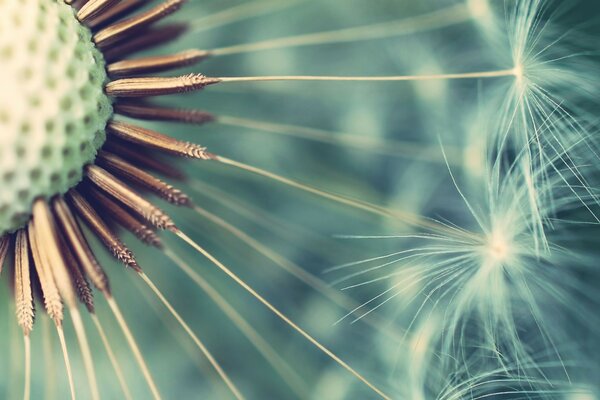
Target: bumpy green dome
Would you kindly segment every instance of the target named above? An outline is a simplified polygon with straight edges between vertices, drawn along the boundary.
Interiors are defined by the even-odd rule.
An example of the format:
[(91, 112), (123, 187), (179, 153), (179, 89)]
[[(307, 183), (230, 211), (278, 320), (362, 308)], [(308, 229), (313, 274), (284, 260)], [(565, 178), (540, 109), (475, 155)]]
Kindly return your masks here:
[(103, 57), (93, 44), (90, 31), (78, 22), (71, 7), (58, 0), (0, 0), (0, 66), (0, 234), (20, 228), (26, 223), (30, 215), (33, 200), (39, 196), (48, 197), (65, 192), (81, 180), (83, 166), (93, 161), (98, 150), (105, 140), (105, 126), (112, 113), (111, 101), (103, 92), (106, 76)]

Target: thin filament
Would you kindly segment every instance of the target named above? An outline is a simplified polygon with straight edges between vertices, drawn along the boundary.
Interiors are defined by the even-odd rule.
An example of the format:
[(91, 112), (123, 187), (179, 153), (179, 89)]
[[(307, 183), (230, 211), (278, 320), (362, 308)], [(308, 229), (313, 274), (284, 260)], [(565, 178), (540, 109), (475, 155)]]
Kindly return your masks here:
[(149, 278), (145, 273), (139, 273), (139, 275), (169, 311), (176, 319), (204, 355), (231, 391), (234, 396), (239, 400), (243, 400), (244, 398), (235, 385), (228, 376), (217, 361), (204, 344), (191, 329), (183, 319), (172, 306), (160, 291)]
[(290, 0), (286, 1), (280, 0), (260, 0), (246, 3), (245, 3), (225, 9), (225, 10), (194, 20), (191, 24), (191, 32), (193, 33), (208, 30), (249, 19), (254, 17), (273, 12), (290, 7), (299, 2), (299, 0)]
[(161, 400), (161, 397), (151, 374), (139, 348), (115, 300), (112, 296), (107, 295), (106, 298), (109, 305), (129, 345), (149, 387), (155, 400)]
[(196, 197), (204, 196), (212, 201), (215, 201), (222, 206), (231, 210), (236, 214), (245, 218), (257, 226), (259, 226), (285, 240), (295, 243), (299, 237), (303, 238), (310, 237), (322, 244), (321, 246), (311, 246), (309, 250), (315, 254), (319, 254), (328, 259), (335, 248), (341, 249), (342, 246), (329, 235), (322, 235), (315, 232), (302, 226), (280, 218), (254, 205), (241, 201), (227, 192), (217, 188), (205, 181), (197, 179), (189, 179), (189, 184), (195, 191)]
[(180, 258), (169, 248), (165, 247), (164, 252), (181, 270), (193, 280), (196, 285), (206, 293), (224, 313), (248, 339), (296, 394), (301, 398), (306, 398), (306, 389), (304, 383), (296, 373), (279, 355), (265, 339), (255, 330), (225, 298), (199, 274), (192, 269), (187, 263)]
[[(9, 315), (10, 321), (7, 326), (10, 327), (10, 332), (8, 345), (8, 349), (11, 365), (18, 365), (22, 356), (18, 352), (19, 346), (18, 341), (23, 335), (23, 330), (18, 329), (18, 325), (13, 323), (13, 308), (14, 302), (6, 302), (10, 311), (10, 312), (5, 315)], [(10, 372), (9, 382), (6, 395), (10, 398), (16, 398), (15, 391), (19, 394), (22, 386), (21, 377), (17, 368), (12, 368), (8, 371)]]
[(62, 326), (56, 324), (56, 327), (60, 342), (66, 370), (69, 387), (70, 389), (71, 399), (74, 400), (76, 399), (74, 383), (71, 366), (70, 362), (66, 343)]
[[(301, 126), (268, 122), (223, 115), (219, 115), (215, 122), (225, 125), (258, 130), (269, 133), (293, 137), (364, 151), (369, 151), (385, 155), (400, 157), (435, 163), (445, 163), (438, 146), (433, 147), (415, 142), (406, 141), (382, 140), (367, 135), (363, 135), (335, 132)], [(445, 148), (450, 164), (458, 166), (462, 165), (459, 149), (451, 149)]]
[(75, 307), (71, 309), (71, 317), (80, 346), (86, 372), (90, 386), (90, 390), (92, 395), (92, 399), (100, 399), (95, 372), (93, 360), (84, 327), (79, 310)]
[(229, 46), (211, 50), (212, 55), (221, 56), (282, 48), (289, 48), (313, 45), (318, 45), (360, 41), (384, 38), (443, 28), (464, 22), (471, 18), (468, 8), (464, 3), (430, 13), (405, 19), (391, 21), (350, 28), (273, 39), (254, 43)]
[[(342, 308), (346, 310), (353, 310), (357, 305), (353, 300), (332, 288), (316, 276), (312, 274), (293, 262), (259, 242), (246, 233), (237, 228), (221, 218), (197, 206), (193, 209), (199, 214), (221, 228), (225, 230), (257, 252), (273, 262), (276, 265), (282, 269)], [(379, 322), (376, 317), (373, 317), (362, 320), (367, 324), (376, 329), (381, 330), (393, 338), (399, 341), (402, 336), (396, 332), (385, 328), (383, 323)]]
[(25, 364), (24, 397), (23, 395), (24, 400), (30, 400), (31, 380), (31, 343), (29, 335), (24, 335), (24, 350)]
[(236, 77), (218, 77), (220, 83), (258, 82), (279, 81), (327, 81), (334, 82), (338, 81), (345, 82), (382, 82), (405, 81), (422, 81), (441, 80), (464, 79), (495, 78), (500, 77), (515, 76), (517, 72), (512, 68), (503, 70), (457, 73), (440, 74), (422, 75), (407, 75), (385, 76), (321, 76), (311, 75), (301, 76), (258, 76)]
[(274, 180), (289, 186), (347, 206), (362, 210), (369, 213), (388, 218), (396, 219), (410, 225), (425, 228), (435, 232), (446, 233), (449, 228), (433, 220), (426, 219), (420, 216), (403, 212), (390, 210), (380, 206), (352, 199), (339, 195), (321, 190), (292, 180), (262, 169), (220, 156), (214, 156), (214, 159), (224, 164)]
[(51, 320), (48, 318), (42, 318), (44, 363), (45, 371), (44, 399), (53, 400), (56, 398), (56, 381), (55, 377), (56, 375), (54, 359), (53, 342), (51, 335)]
[(181, 239), (205, 257), (210, 261), (239, 285), (273, 313), (321, 351), (353, 375), (381, 397), (387, 400), (392, 400), (385, 394), (378, 388), (322, 344), (297, 325), (278, 309), (265, 299), (244, 281), (218, 260), (184, 233), (176, 229), (174, 233)]
[(109, 341), (97, 315), (95, 314), (91, 314), (91, 318), (95, 325), (105, 348), (107, 352), (108, 356), (118, 380), (121, 387), (126, 400), (132, 400), (132, 397), (121, 369), (117, 359), (113, 351)]

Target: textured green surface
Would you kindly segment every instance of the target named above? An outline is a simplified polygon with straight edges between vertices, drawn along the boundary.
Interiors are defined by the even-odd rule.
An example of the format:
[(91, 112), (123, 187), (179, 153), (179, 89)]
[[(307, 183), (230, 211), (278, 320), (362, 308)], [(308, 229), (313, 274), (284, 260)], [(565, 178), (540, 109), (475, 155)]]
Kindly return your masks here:
[(97, 150), (105, 140), (105, 125), (112, 112), (110, 100), (103, 94), (103, 86), (106, 79), (103, 58), (91, 42), (91, 33), (76, 20), (71, 7), (54, 0), (5, 0), (0, 3), (2, 19), (0, 26), (0, 85), (2, 92), (0, 99), (0, 186), (0, 233), (14, 230), (24, 225), (30, 215), (32, 201), (39, 196), (48, 198), (67, 191), (81, 180), (83, 166), (94, 160)]

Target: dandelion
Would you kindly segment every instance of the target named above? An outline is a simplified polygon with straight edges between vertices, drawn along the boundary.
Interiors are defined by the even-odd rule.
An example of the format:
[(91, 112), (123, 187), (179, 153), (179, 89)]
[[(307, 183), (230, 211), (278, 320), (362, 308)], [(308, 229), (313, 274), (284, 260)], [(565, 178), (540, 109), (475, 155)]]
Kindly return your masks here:
[[(546, 1), (519, 1), (507, 13), (505, 27), (507, 35), (496, 42), (499, 54), (504, 54), (505, 61), (513, 65), (516, 79), (492, 96), (499, 96), (498, 101), (488, 101), (495, 116), (491, 117), (496, 126), (488, 148), (491, 157), (500, 157), (507, 151), (527, 149), (522, 159), (522, 168), (531, 192), (530, 204), (534, 210), (545, 202), (540, 198), (533, 180), (538, 170), (561, 169), (563, 164), (569, 167), (568, 174), (576, 177), (582, 187), (589, 186), (588, 179), (579, 169), (578, 156), (571, 150), (574, 146), (580, 151), (595, 154), (594, 145), (590, 128), (596, 118), (584, 104), (594, 102), (598, 81), (593, 71), (592, 63), (586, 41), (574, 30), (566, 30), (553, 24), (558, 11), (551, 13)], [(585, 142), (587, 147), (577, 145)], [(543, 179), (538, 181), (541, 186)]]
[[(354, 292), (364, 292), (367, 300), (340, 319), (355, 322), (387, 306), (406, 332), (404, 345), (399, 347), (393, 369), (402, 371), (394, 376), (409, 398), (561, 398), (576, 397), (591, 377), (584, 370), (595, 363), (585, 353), (592, 350), (582, 343), (596, 336), (598, 324), (593, 311), (598, 300), (592, 282), (597, 280), (593, 249), (577, 244), (597, 222), (597, 202), (594, 182), (597, 160), (592, 123), (596, 81), (587, 53), (576, 53), (575, 47), (548, 17), (546, 1), (517, 1), (508, 6), (505, 24), (486, 8), (490, 4), (473, 2), (470, 7), (495, 20), (491, 30), (482, 27), (484, 40), (497, 44), (499, 39), (506, 39), (503, 45), (514, 72), (514, 80), (494, 80), (488, 89), (480, 87), (479, 109), (465, 116), (469, 129), (460, 128), (468, 143), (465, 153), (470, 157), (462, 164), (454, 162), (454, 155), (444, 157), (454, 197), (442, 183), (433, 189), (441, 194), (413, 212), (405, 234), (344, 236), (353, 239), (373, 239), (396, 243), (386, 253), (332, 267), (329, 272), (342, 275), (334, 283)], [(505, 25), (504, 36), (493, 27)], [(442, 149), (447, 137), (439, 135)], [(582, 230), (577, 235), (572, 229), (573, 225)], [(431, 370), (440, 368), (439, 377)], [(430, 392), (431, 385), (440, 385)]]
[[(97, 361), (99, 340), (125, 399), (137, 396), (108, 326), (97, 311), (93, 294), (98, 291), (124, 337), (139, 372), (153, 399), (162, 398), (160, 378), (123, 313), (95, 245), (100, 244), (112, 257), (131, 270), (148, 295), (164, 309), (186, 340), (208, 365), (229, 397), (244, 399), (253, 391), (242, 383), (179, 309), (183, 296), (170, 298), (124, 242), (131, 236), (157, 250), (188, 277), (188, 284), (204, 292), (211, 304), (237, 328), (293, 395), (304, 399), (310, 392), (297, 365), (290, 363), (233, 302), (180, 254), (177, 246), (184, 245), (267, 311), (320, 354), (361, 384), (368, 396), (391, 398), (374, 373), (338, 355), (337, 346), (328, 346), (262, 293), (264, 288), (253, 283), (194, 237), (197, 231), (191, 222), (171, 217), (170, 208), (180, 207), (262, 256), (368, 327), (400, 343), (405, 337), (394, 328), (390, 329), (373, 311), (403, 293), (436, 300), (428, 312), (422, 302), (408, 328), (423, 314), (446, 307), (437, 342), (442, 350), (465, 363), (455, 365), (454, 390), (448, 398), (479, 392), (480, 382), (461, 370), (492, 354), (500, 366), (479, 376), (490, 383), (500, 370), (524, 372), (532, 385), (544, 376), (543, 366), (524, 343), (523, 320), (532, 318), (534, 328), (568, 375), (558, 339), (561, 335), (545, 326), (548, 304), (537, 299), (553, 296), (570, 305), (570, 296), (585, 285), (562, 266), (575, 255), (554, 243), (552, 218), (577, 203), (593, 216), (595, 194), (576, 159), (593, 147), (575, 108), (550, 95), (549, 90), (584, 83), (578, 75), (555, 72), (550, 86), (543, 65), (556, 61), (542, 52), (530, 55), (537, 44), (541, 2), (516, 1), (511, 21), (512, 64), (499, 68), (445, 68), (430, 61), (406, 69), (417, 74), (396, 73), (372, 74), (199, 74), (200, 62), (275, 50), (363, 42), (430, 33), (470, 23), (484, 30), (488, 41), (500, 32), (493, 5), (485, 1), (462, 1), (414, 17), (217, 47), (167, 51), (162, 45), (176, 45), (188, 35), (292, 7), (299, 2), (258, 1), (241, 4), (187, 23), (165, 21), (186, 5), (183, 0), (153, 2), (102, 0), (74, 1), (42, 0), (0, 0), (0, 11), (7, 16), (0, 29), (0, 58), (2, 65), (0, 106), (2, 195), (0, 205), (0, 266), (7, 257), (17, 322), (23, 334), (23, 398), (32, 398), (32, 371), (36, 354), (31, 341), (35, 318), (51, 321), (59, 342), (71, 398), (83, 396), (98, 400), (104, 392)], [(413, 82), (424, 105), (442, 105), (449, 96), (449, 82), (485, 82), (507, 96), (490, 137), (465, 151), (454, 143), (442, 153), (435, 144), (337, 131), (205, 111), (178, 103), (177, 95), (204, 90), (216, 93), (242, 87), (258, 88), (271, 82), (337, 86), (365, 84), (396, 87)], [(398, 158), (412, 164), (463, 165), (472, 170), (486, 164), (485, 156), (466, 162), (460, 157), (484, 149), (492, 153), (491, 172), (477, 175), (486, 182), (485, 212), (478, 209), (460, 192), (466, 211), (476, 221), (476, 229), (468, 230), (404, 209), (396, 209), (320, 189), (180, 138), (174, 124), (248, 129), (353, 151)], [(248, 207), (195, 177), (186, 181), (187, 168), (212, 168), (222, 174), (237, 172), (245, 179), (253, 175), (366, 214), (427, 231), (404, 238), (426, 244), (370, 260), (386, 262), (346, 277), (351, 280), (407, 261), (409, 267), (350, 287), (363, 287), (395, 277), (393, 287), (363, 305), (326, 285), (322, 279), (190, 197), (190, 193), (208, 198), (272, 230), (274, 226)], [(79, 371), (70, 344), (71, 324), (86, 377), (86, 394), (80, 394)], [(169, 131), (148, 128), (149, 121), (169, 124)], [(569, 197), (555, 198), (557, 185), (564, 185)], [(582, 308), (573, 313), (585, 323), (591, 316)], [(505, 161), (516, 147), (516, 162)], [(43, 305), (46, 316), (35, 308), (36, 301)], [(586, 259), (578, 273), (588, 274)], [(186, 170), (178, 167), (180, 159), (187, 159)], [(168, 203), (160, 207), (149, 195)], [(98, 335), (87, 336), (92, 325)], [(479, 330), (469, 327), (476, 319)], [(426, 355), (419, 364), (426, 369)], [(493, 98), (488, 107), (501, 103)], [(360, 114), (348, 120), (361, 121)], [(179, 69), (193, 71), (177, 75)]]
[[(578, 391), (571, 383), (586, 366), (583, 346), (572, 344), (576, 337), (595, 337), (598, 324), (594, 311), (597, 301), (593, 287), (584, 277), (595, 276), (595, 262), (588, 256), (577, 253), (567, 227), (569, 223), (552, 217), (553, 208), (560, 209), (563, 215), (578, 215), (583, 208), (578, 197), (569, 196), (569, 190), (560, 178), (544, 189), (557, 191), (560, 201), (545, 209), (544, 221), (550, 221), (545, 227), (544, 244), (539, 244), (531, 222), (527, 187), (517, 167), (494, 186), (486, 188), (484, 205), (464, 198), (464, 203), (477, 228), (467, 230), (449, 222), (439, 222), (439, 232), (386, 236), (359, 236), (350, 238), (402, 241), (406, 243), (403, 249), (333, 268), (336, 272), (345, 271), (345, 275), (337, 281), (347, 289), (360, 290), (387, 281), (390, 286), (346, 315), (357, 321), (387, 304), (396, 304), (407, 317), (404, 345), (396, 352), (406, 365), (399, 378), (411, 390), (418, 389), (410, 398), (457, 398), (500, 395), (512, 398), (520, 393), (545, 398)], [(420, 391), (437, 380), (445, 393), (427, 394)], [(439, 378), (431, 372), (432, 365), (441, 369)]]
[[(422, 246), (410, 247), (404, 250), (334, 268), (342, 270), (370, 263), (375, 265), (346, 276), (339, 281), (361, 279), (367, 273), (392, 269), (390, 274), (351, 286), (362, 286), (379, 280), (397, 276), (395, 285), (384, 294), (382, 303), (407, 291), (410, 286), (417, 285), (427, 300), (439, 291), (441, 296), (452, 300), (457, 309), (453, 318), (454, 312), (448, 312), (446, 316), (450, 326), (454, 326), (461, 318), (472, 310), (482, 318), (483, 322), (490, 317), (489, 326), (482, 328), (483, 336), (491, 339), (494, 344), (496, 337), (505, 338), (516, 334), (517, 329), (506, 315), (512, 313), (512, 307), (508, 307), (514, 297), (528, 300), (532, 282), (539, 282), (543, 274), (557, 269), (546, 264), (563, 265), (554, 258), (568, 257), (564, 249), (551, 246), (549, 241), (539, 244), (527, 213), (529, 209), (527, 205), (528, 192), (518, 173), (512, 173), (499, 182), (489, 181), (492, 186), (483, 191), (488, 197), (483, 208), (465, 199), (465, 207), (476, 222), (479, 232), (463, 229), (453, 224), (440, 222), (435, 233), (393, 236), (387, 237), (423, 242)], [(500, 334), (493, 332), (508, 322), (507, 332)], [(563, 211), (574, 206), (570, 204), (560, 204)], [(396, 266), (407, 263), (396, 272)], [(464, 332), (459, 327), (450, 331)], [(539, 308), (532, 304), (532, 313)], [(520, 341), (514, 336), (515, 344)], [(557, 291), (553, 288), (548, 294)], [(552, 215), (545, 215), (546, 220)], [(525, 284), (519, 281), (531, 282)]]
[[(536, 372), (532, 365), (517, 363), (508, 363), (498, 367), (494, 358), (486, 358), (474, 353), (456, 363), (447, 364), (437, 362), (446, 356), (436, 344), (437, 331), (441, 328), (438, 323), (444, 318), (437, 318), (430, 318), (424, 321), (412, 331), (409, 339), (402, 350), (406, 357), (415, 368), (404, 366), (396, 372), (398, 393), (410, 398), (421, 399), (494, 398), (506, 399), (519, 398), (566, 398), (585, 392), (584, 388), (574, 386), (564, 378), (563, 372), (564, 362), (573, 367), (576, 363), (571, 361), (557, 362), (546, 359), (543, 349), (531, 360), (536, 368), (541, 367), (544, 371), (543, 375)], [(524, 373), (524, 368), (530, 372)]]

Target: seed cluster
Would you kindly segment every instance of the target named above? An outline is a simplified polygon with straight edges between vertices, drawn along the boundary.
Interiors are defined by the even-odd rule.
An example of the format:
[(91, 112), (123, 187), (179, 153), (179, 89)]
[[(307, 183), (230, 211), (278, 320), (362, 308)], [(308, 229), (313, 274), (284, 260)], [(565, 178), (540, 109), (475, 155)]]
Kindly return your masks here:
[(83, 167), (94, 160), (97, 151), (105, 141), (105, 126), (112, 113), (111, 100), (102, 92), (106, 78), (103, 57), (93, 44), (90, 30), (76, 20), (72, 7), (60, 1), (48, 0), (0, 0), (0, 64), (2, 68), (0, 76), (0, 186), (0, 234), (13, 231), (25, 225), (31, 214), (31, 206), (35, 198), (42, 197), (48, 198), (67, 191), (82, 179)]

